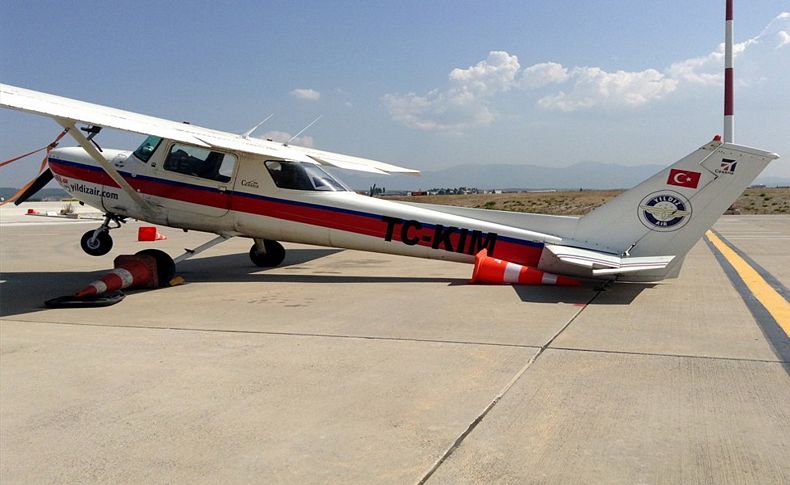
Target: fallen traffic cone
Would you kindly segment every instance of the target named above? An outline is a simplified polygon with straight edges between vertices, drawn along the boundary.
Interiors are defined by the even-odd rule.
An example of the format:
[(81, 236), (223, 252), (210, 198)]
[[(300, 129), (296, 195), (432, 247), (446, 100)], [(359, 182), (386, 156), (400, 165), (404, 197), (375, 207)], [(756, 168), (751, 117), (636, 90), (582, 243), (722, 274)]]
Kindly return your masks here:
[(168, 238), (156, 230), (158, 229), (154, 226), (141, 226), (138, 230), (138, 241), (142, 242), (145, 241), (150, 241), (165, 240)]
[(143, 288), (156, 288), (160, 285), (157, 276), (157, 266), (155, 258), (147, 255), (120, 255), (114, 259), (114, 269), (76, 293), (74, 297), (83, 298), (130, 287)]
[(581, 282), (577, 279), (545, 272), (529, 266), (525, 266), (487, 256), (487, 248), (476, 253), (473, 273), (470, 283), (497, 284), (547, 285), (568, 286), (580, 286)]

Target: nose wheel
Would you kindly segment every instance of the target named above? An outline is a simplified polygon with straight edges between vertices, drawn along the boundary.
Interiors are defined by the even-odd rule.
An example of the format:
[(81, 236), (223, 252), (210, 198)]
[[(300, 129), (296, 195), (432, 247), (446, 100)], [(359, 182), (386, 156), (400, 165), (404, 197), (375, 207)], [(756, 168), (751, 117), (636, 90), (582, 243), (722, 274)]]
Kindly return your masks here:
[[(80, 243), (83, 250), (88, 254), (94, 256), (101, 256), (106, 254), (113, 248), (113, 240), (109, 233), (111, 229), (119, 228), (125, 219), (113, 214), (106, 214), (105, 219), (101, 226), (95, 230), (86, 232), (82, 237)], [(110, 226), (110, 222), (115, 223), (114, 227)]]
[(112, 249), (113, 241), (108, 231), (99, 232), (100, 230), (98, 229), (94, 231), (89, 231), (84, 234), (81, 239), (81, 246), (84, 252), (93, 256), (101, 256), (108, 253)]
[(250, 258), (254, 264), (260, 267), (274, 267), (279, 265), (285, 259), (285, 249), (278, 241), (256, 239), (249, 253)]

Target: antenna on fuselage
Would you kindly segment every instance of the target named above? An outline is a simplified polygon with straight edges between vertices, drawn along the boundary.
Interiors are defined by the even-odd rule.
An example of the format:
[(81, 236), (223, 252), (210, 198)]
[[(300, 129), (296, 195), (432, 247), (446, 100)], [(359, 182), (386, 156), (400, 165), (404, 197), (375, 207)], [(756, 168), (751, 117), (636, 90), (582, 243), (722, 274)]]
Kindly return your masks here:
[(252, 133), (258, 129), (258, 128), (272, 117), (274, 113), (272, 113), (263, 120), (249, 130), (243, 133), (241, 136), (245, 138), (249, 138)]
[(285, 144), (289, 143), (298, 137), (302, 134), (313, 125), (322, 118), (322, 115), (320, 115), (296, 134), (291, 137)]
[(725, 64), (724, 79), (725, 83), (724, 90), (724, 116), (723, 139), (724, 143), (734, 143), (734, 79), (733, 56), (733, 0), (726, 0), (725, 29)]

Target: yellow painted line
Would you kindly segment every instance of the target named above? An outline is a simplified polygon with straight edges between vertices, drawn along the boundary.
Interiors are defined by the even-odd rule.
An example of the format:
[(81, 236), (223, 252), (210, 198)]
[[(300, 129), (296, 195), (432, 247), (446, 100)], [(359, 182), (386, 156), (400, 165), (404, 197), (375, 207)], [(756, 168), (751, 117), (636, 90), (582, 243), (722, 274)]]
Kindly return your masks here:
[(790, 303), (772, 287), (766, 282), (764, 278), (741, 257), (711, 231), (706, 231), (706, 238), (714, 245), (733, 267), (752, 293), (765, 308), (786, 334), (790, 337)]

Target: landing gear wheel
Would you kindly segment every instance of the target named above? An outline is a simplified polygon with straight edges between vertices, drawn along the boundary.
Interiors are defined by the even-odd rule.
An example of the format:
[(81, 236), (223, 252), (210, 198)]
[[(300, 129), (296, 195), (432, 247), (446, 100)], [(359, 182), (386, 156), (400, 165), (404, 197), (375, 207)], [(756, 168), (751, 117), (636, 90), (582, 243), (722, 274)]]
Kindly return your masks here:
[(256, 244), (251, 247), (249, 254), (250, 258), (254, 264), (260, 267), (274, 267), (279, 265), (285, 259), (285, 250), (283, 246), (276, 241), (268, 240), (264, 240), (264, 244), (266, 253), (264, 254), (258, 251)]
[(90, 230), (83, 235), (80, 243), (83, 250), (88, 254), (94, 256), (101, 256), (106, 254), (113, 248), (113, 242), (111, 237), (107, 231), (102, 231), (94, 238), (95, 230)]
[(157, 249), (145, 249), (136, 253), (136, 255), (144, 255), (152, 257), (156, 260), (158, 283), (159, 287), (166, 287), (175, 275), (175, 264), (173, 259), (165, 252)]

